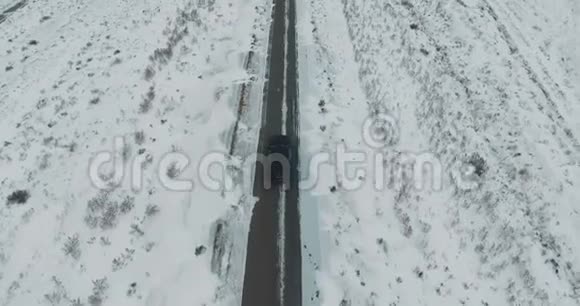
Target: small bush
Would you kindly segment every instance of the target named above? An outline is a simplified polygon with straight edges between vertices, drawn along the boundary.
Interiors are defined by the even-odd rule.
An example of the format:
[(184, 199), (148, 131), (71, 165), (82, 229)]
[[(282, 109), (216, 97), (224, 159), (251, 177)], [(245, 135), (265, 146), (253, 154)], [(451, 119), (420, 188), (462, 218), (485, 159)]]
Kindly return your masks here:
[(91, 228), (99, 227), (104, 230), (113, 228), (117, 223), (118, 216), (121, 209), (119, 204), (115, 201), (110, 198), (110, 192), (101, 192), (95, 197), (88, 201), (86, 215), (84, 219), (85, 223)]
[(207, 249), (205, 246), (201, 245), (199, 246), (195, 249), (195, 254), (196, 256), (200, 256), (200, 255), (204, 254)]
[(92, 99), (88, 102), (92, 105), (94, 105), (99, 104), (100, 100), (100, 98), (98, 97), (96, 97)]
[(155, 50), (153, 55), (151, 59), (155, 61), (157, 61), (162, 64), (166, 64), (170, 61), (173, 56), (173, 45), (169, 43), (165, 48), (159, 48)]
[(78, 234), (75, 234), (75, 235), (68, 237), (67, 240), (64, 245), (63, 250), (65, 253), (65, 255), (70, 256), (76, 260), (78, 260), (79, 259), (81, 255), (80, 242)]
[(30, 197), (29, 191), (25, 190), (18, 190), (10, 194), (7, 198), (7, 205), (12, 205), (17, 204), (21, 205), (26, 203)]
[(130, 288), (127, 291), (127, 296), (130, 297), (134, 295), (136, 293), (137, 289), (137, 284), (138, 283), (134, 282), (130, 284)]
[(87, 207), (89, 211), (94, 213), (97, 212), (102, 211), (109, 201), (109, 196), (111, 195), (107, 192), (102, 192), (97, 195), (97, 196), (93, 198), (88, 201)]
[(139, 237), (145, 235), (144, 231), (136, 224), (133, 224), (130, 226), (131, 230), (130, 232), (132, 235), (139, 236)]
[(136, 144), (139, 145), (143, 145), (145, 142), (145, 135), (144, 131), (139, 131), (135, 133), (134, 138)]
[(155, 89), (153, 86), (149, 88), (149, 90), (141, 103), (139, 107), (139, 112), (141, 113), (145, 113), (149, 112), (152, 107), (152, 103), (155, 98)]
[(145, 215), (148, 217), (151, 217), (157, 214), (160, 210), (158, 206), (157, 205), (149, 204), (146, 209), (145, 211)]
[(80, 298), (77, 298), (71, 301), (71, 306), (84, 306), (84, 304), (82, 303)]
[(100, 306), (102, 305), (105, 298), (105, 294), (109, 287), (107, 280), (107, 278), (101, 278), (103, 279), (98, 279), (93, 281), (93, 293), (92, 295), (88, 297), (88, 301), (89, 305), (94, 306)]
[(129, 143), (125, 143), (123, 146), (122, 153), (122, 159), (125, 163), (129, 161), (130, 158), (132, 153), (131, 146)]
[(155, 71), (153, 67), (149, 66), (148, 66), (145, 71), (144, 74), (144, 79), (147, 81), (151, 80), (154, 76), (155, 75)]
[(68, 296), (66, 288), (63, 286), (62, 281), (61, 281), (54, 276), (53, 275), (52, 280), (54, 287), (54, 291), (50, 293), (44, 295), (45, 300), (51, 305), (57, 306), (58, 305), (62, 305), (64, 301), (68, 301)]
[(84, 220), (88, 227), (92, 228), (96, 228), (97, 227), (99, 223), (99, 219), (97, 216), (91, 215), (86, 215), (84, 219)]
[(168, 177), (173, 179), (178, 177), (180, 173), (180, 171), (178, 167), (176, 162), (172, 162), (168, 167), (166, 173)]
[(122, 214), (126, 214), (130, 212), (134, 207), (134, 203), (135, 199), (134, 197), (127, 196), (122, 202), (120, 206), (120, 211)]
[(477, 153), (473, 153), (470, 157), (468, 163), (472, 165), (475, 169), (474, 172), (477, 176), (481, 177), (487, 172), (488, 168), (487, 164), (485, 160), (482, 156)]
[(109, 205), (104, 211), (100, 220), (100, 225), (102, 229), (109, 229), (114, 228), (117, 222), (117, 220), (119, 209), (117, 204), (115, 203), (116, 204)]

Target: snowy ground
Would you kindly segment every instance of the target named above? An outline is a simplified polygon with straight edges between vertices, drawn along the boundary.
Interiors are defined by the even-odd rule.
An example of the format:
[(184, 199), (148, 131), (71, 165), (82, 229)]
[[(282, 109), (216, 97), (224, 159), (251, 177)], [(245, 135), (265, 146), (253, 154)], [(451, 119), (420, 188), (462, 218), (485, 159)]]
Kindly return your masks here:
[[(375, 156), (387, 171), (431, 154), (442, 164), (443, 190), (418, 190), (410, 179), (387, 178), (388, 188), (375, 189), (372, 173), (349, 176), (363, 185), (360, 189), (347, 191), (346, 180), (335, 180), (334, 166), (321, 167), (315, 188), (301, 192), (305, 305), (577, 305), (580, 297), (580, 246), (575, 237), (580, 228), (577, 204), (580, 198), (580, 38), (580, 4), (571, 0), (460, 0), (439, 2), (366, 0), (298, 0), (298, 19), (302, 170), (307, 173), (309, 159), (321, 152), (335, 153), (340, 146), (366, 154), (369, 169)], [(18, 1), (0, 0), (0, 196), (6, 203), (0, 206), (0, 304), (10, 305), (239, 305), (249, 218), (253, 201), (241, 187), (231, 192), (212, 192), (195, 183), (194, 192), (167, 192), (158, 179), (158, 161), (167, 153), (180, 152), (188, 155), (193, 164), (180, 173), (173, 164), (159, 170), (165, 175), (196, 178), (195, 163), (207, 152), (232, 150), (232, 130), (237, 129), (233, 154), (242, 155), (255, 151), (271, 5), (269, 0), (216, 1), (212, 0), (134, 1)], [(132, 191), (128, 175), (120, 186), (107, 192), (98, 191), (89, 179), (89, 161), (99, 152), (113, 150), (115, 137), (123, 137), (125, 144), (118, 153), (127, 170), (137, 156), (145, 160), (143, 188)], [(379, 112), (397, 120), (399, 137), (389, 138), (381, 148), (370, 147), (362, 137), (365, 119)], [(458, 165), (471, 165), (477, 172), (468, 177), (457, 176)], [(478, 187), (467, 191), (457, 178), (467, 179)], [(238, 109), (239, 93), (244, 92), (242, 108)], [(251, 49), (253, 62), (246, 62)]]
[[(580, 56), (579, 52), (580, 6), (576, 1), (466, 0), (426, 2), (422, 1), (330, 0), (299, 2), (299, 37), (302, 146), (306, 156), (323, 151), (334, 152), (340, 144), (367, 155), (367, 165), (377, 156), (387, 171), (395, 169), (404, 161), (401, 157), (423, 157), (432, 154), (441, 162), (443, 187), (440, 191), (414, 188), (412, 179), (395, 179), (383, 190), (376, 190), (370, 170), (360, 179), (364, 186), (355, 191), (347, 191), (334, 178), (333, 167), (325, 167), (317, 188), (301, 194), (313, 205), (301, 209), (320, 216), (307, 221), (309, 229), (320, 225), (320, 247), (316, 247), (316, 233), (304, 233), (307, 251), (305, 260), (317, 271), (315, 285), (305, 298), (307, 303), (328, 305), (577, 305), (580, 300), (580, 245), (577, 240), (580, 218), (576, 205), (580, 199)], [(382, 149), (372, 149), (362, 139), (364, 118), (377, 113), (387, 114), (398, 121), (399, 138), (390, 139)], [(477, 172), (467, 177), (456, 174), (459, 165), (472, 167)], [(465, 189), (466, 184), (456, 184), (461, 177), (477, 189)]]
[[(213, 151), (229, 152), (234, 124), (238, 118), (251, 121), (238, 124), (240, 146), (235, 151), (255, 151), (256, 130), (245, 126), (260, 117), (252, 107), (260, 108), (263, 73), (252, 76), (244, 68), (263, 65), (269, 26), (270, 2), (261, 0), (225, 1), (204, 0), (144, 1), (79, 0), (67, 1), (38, 0), (26, 2), (0, 22), (0, 198), (6, 201), (0, 208), (0, 305), (237, 305), (240, 299), (249, 213), (254, 200), (241, 196), (248, 191), (239, 188), (231, 192), (206, 191), (196, 180), (193, 192), (171, 192), (162, 187), (157, 174), (193, 179), (197, 177), (195, 165), (205, 153)], [(105, 192), (97, 190), (89, 178), (89, 162), (98, 152), (113, 151), (115, 138), (124, 138), (124, 145), (116, 153), (129, 172), (133, 159), (144, 158), (143, 187), (133, 191), (127, 171), (121, 186)], [(170, 152), (182, 152), (190, 158), (191, 164), (181, 172), (175, 163), (158, 170), (160, 158)], [(242, 83), (255, 85), (245, 94), (259, 102), (243, 104), (247, 108), (238, 110), (238, 94)], [(17, 2), (1, 0), (0, 10), (4, 11)], [(254, 65), (244, 63), (250, 50), (254, 51)], [(106, 166), (102, 175), (111, 178)]]

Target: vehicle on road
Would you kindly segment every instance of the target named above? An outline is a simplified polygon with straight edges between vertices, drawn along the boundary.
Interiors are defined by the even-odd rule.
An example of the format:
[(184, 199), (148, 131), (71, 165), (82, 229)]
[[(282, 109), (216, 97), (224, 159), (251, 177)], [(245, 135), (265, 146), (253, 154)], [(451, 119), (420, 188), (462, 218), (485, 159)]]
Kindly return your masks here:
[(266, 155), (269, 160), (271, 178), (271, 182), (278, 185), (284, 183), (285, 175), (287, 179), (290, 174), (290, 168), (292, 164), (291, 141), (290, 137), (286, 135), (276, 135), (269, 138), (266, 151)]

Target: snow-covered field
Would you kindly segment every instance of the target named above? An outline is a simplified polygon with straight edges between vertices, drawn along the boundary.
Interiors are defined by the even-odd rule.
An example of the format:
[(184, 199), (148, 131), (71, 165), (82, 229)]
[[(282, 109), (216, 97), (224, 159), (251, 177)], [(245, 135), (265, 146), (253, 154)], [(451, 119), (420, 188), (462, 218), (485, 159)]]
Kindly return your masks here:
[[(314, 189), (301, 191), (305, 305), (578, 305), (580, 300), (580, 245), (575, 237), (580, 228), (580, 137), (580, 3), (572, 0), (448, 0), (444, 1), (326, 0), (297, 0), (302, 171), (308, 173), (307, 160), (321, 152), (335, 153), (340, 146), (366, 155), (366, 175), (335, 173), (333, 165), (322, 166)], [(0, 197), (6, 202), (0, 205), (0, 305), (239, 305), (251, 208), (254, 202), (245, 186), (217, 193), (200, 186), (195, 166), (207, 152), (229, 152), (242, 156), (255, 151), (271, 8), (268, 0), (76, 1), (45, 0), (29, 1), (0, 0)], [(109, 151), (122, 161), (127, 174), (120, 185), (105, 192), (97, 189), (89, 178), (89, 163), (99, 152)], [(416, 165), (423, 157), (433, 157), (442, 165), (442, 190), (417, 189), (413, 179), (387, 176), (405, 165)], [(381, 148), (370, 146), (363, 135), (366, 120), (381, 114), (397, 121)], [(194, 178), (193, 192), (167, 191), (159, 176)], [(182, 172), (176, 163), (159, 168), (159, 161), (172, 151), (186, 154), (192, 163)], [(143, 186), (134, 191), (129, 173), (134, 160), (143, 160)], [(388, 172), (382, 189), (375, 188), (374, 159)], [(103, 166), (102, 178), (114, 179), (115, 172)], [(466, 165), (475, 171), (468, 176), (458, 172)], [(124, 139), (120, 150), (114, 151), (115, 139)], [(355, 190), (345, 190), (354, 181), (363, 185)]]
[[(239, 188), (231, 192), (216, 192), (205, 189), (196, 180), (193, 192), (171, 192), (164, 188), (156, 174), (197, 179), (195, 163), (210, 151), (229, 151), (232, 131), (238, 117), (256, 121), (259, 116), (252, 107), (260, 108), (263, 73), (253, 76), (247, 72), (245, 60), (252, 49), (255, 65), (263, 65), (270, 18), (270, 2), (261, 0), (223, 1), (208, 0), (140, 1), (85, 0), (67, 1), (40, 0), (27, 2), (0, 22), (0, 196), (5, 202), (0, 205), (0, 305), (237, 305), (240, 301), (248, 223), (253, 200), (242, 196), (248, 192)], [(98, 191), (89, 178), (89, 163), (96, 153), (110, 151), (125, 164), (126, 175), (121, 185), (108, 191)], [(166, 153), (184, 152), (192, 163), (182, 172), (175, 163), (158, 170), (158, 162)], [(249, 122), (239, 122), (240, 148), (255, 151), (256, 130), (246, 127)], [(129, 172), (136, 157), (143, 160), (143, 187), (132, 190)], [(238, 111), (238, 94), (242, 83), (253, 84), (247, 95), (257, 100)], [(125, 141), (120, 150), (113, 152), (115, 140), (120, 137)], [(114, 178), (111, 168), (102, 167), (102, 177)], [(2, 12), (17, 2), (3, 0), (0, 4)]]
[[(580, 300), (580, 244), (576, 236), (580, 229), (580, 217), (577, 205), (580, 201), (580, 69), (579, 39), (580, 5), (577, 1), (470, 0), (428, 1), (339, 0), (317, 1), (299, 1), (299, 36), (302, 146), (306, 156), (322, 151), (335, 152), (337, 147), (345, 143), (350, 150), (366, 153), (368, 175), (359, 177), (364, 186), (355, 191), (346, 191), (334, 178), (333, 167), (326, 167), (318, 188), (303, 194), (311, 204), (302, 210), (320, 214), (309, 226), (318, 221), (320, 226), (320, 247), (309, 245), (305, 260), (317, 271), (314, 288), (305, 299), (307, 303), (328, 305), (577, 305)], [(411, 179), (395, 179), (381, 191), (373, 187), (371, 164), (377, 155), (386, 170), (397, 169), (407, 156), (411, 165), (426, 154), (433, 154), (442, 165), (443, 190), (417, 189)], [(362, 136), (364, 119), (379, 112), (397, 120), (399, 135), (380, 149), (369, 148)], [(456, 174), (465, 165), (476, 171), (468, 176)], [(307, 241), (316, 241), (316, 233), (304, 233)], [(478, 188), (465, 189), (460, 177)]]

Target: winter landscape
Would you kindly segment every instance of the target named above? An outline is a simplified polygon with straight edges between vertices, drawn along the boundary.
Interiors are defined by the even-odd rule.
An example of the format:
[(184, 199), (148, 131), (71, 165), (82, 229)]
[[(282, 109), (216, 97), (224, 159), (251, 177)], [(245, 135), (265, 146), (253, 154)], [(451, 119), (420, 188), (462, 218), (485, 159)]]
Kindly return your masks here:
[[(394, 0), (138, 0), (0, 0), (0, 199), (0, 305), (126, 306), (235, 305), (251, 306), (466, 305), (580, 305), (580, 194), (580, 2), (569, 0), (452, 0), (430, 1)], [(273, 121), (299, 140), (292, 143), (301, 183), (273, 204), (255, 188), (254, 172), (243, 163), (263, 148), (264, 134)], [(250, 282), (261, 288), (248, 254), (250, 245), (267, 245), (251, 229), (259, 204), (281, 208), (271, 215), (277, 251), (259, 269), (275, 273), (275, 304), (249, 304)], [(297, 205), (295, 221), (287, 209)]]

